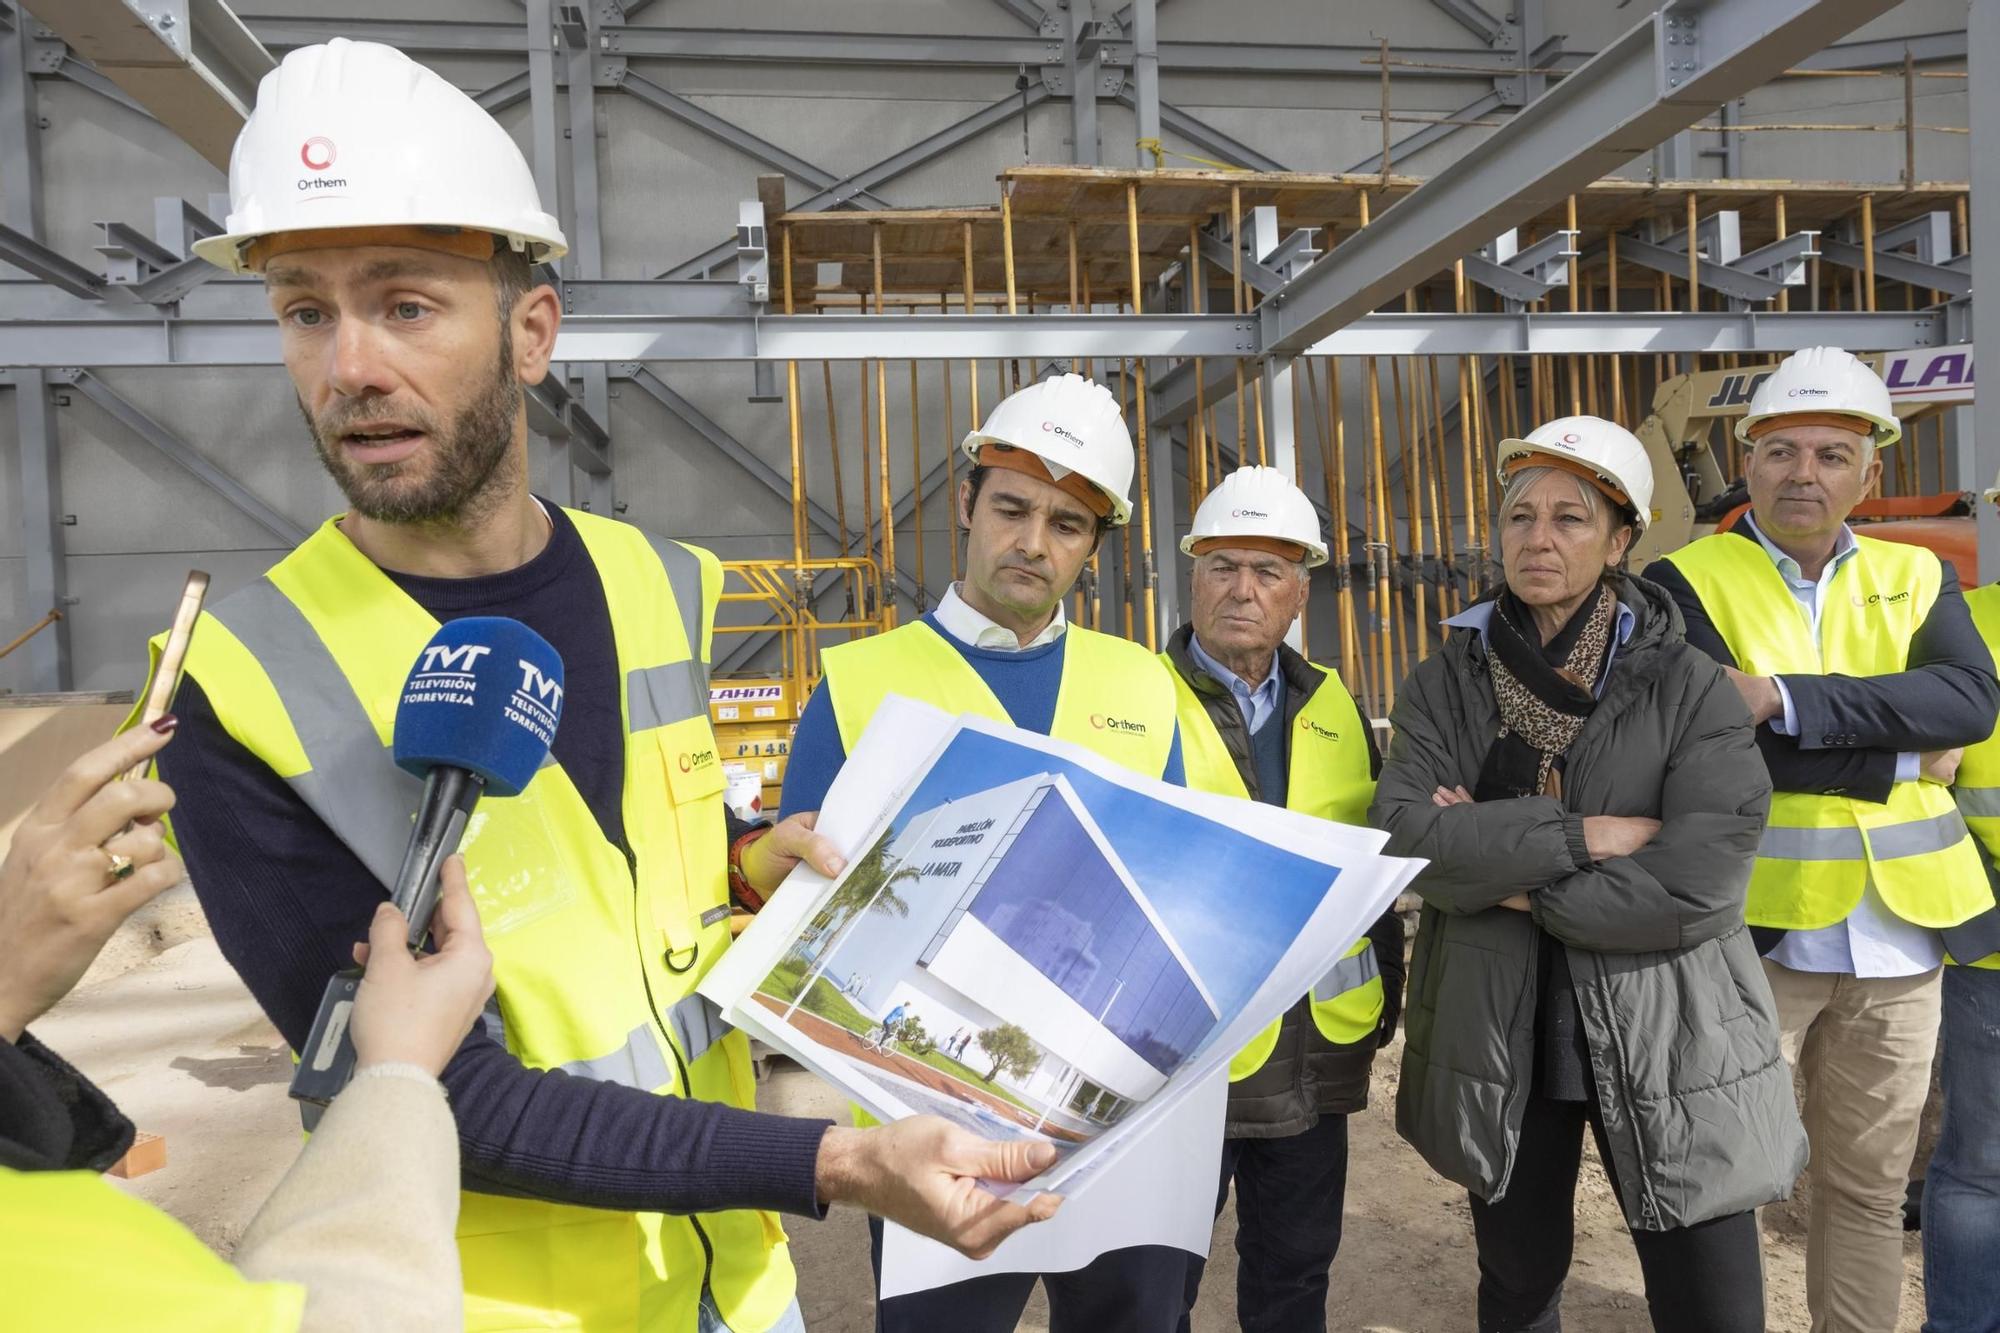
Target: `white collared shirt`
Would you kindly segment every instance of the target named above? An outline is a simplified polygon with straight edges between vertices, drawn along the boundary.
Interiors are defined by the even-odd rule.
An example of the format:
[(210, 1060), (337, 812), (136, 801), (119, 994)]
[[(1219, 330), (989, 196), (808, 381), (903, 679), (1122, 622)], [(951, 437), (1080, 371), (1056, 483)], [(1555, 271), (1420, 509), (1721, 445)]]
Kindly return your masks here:
[(1278, 652), (1273, 649), (1270, 665), (1262, 682), (1253, 689), (1238, 675), (1209, 654), (1200, 643), (1198, 635), (1191, 634), (1189, 640), (1190, 655), (1197, 664), (1212, 677), (1227, 688), (1236, 702), (1249, 734), (1256, 734), (1277, 711), (1282, 699)]
[[(1798, 971), (1885, 978), (1917, 975), (1942, 965), (1944, 951), (1940, 933), (1901, 920), (1882, 900), (1870, 876), (1862, 898), (1845, 920), (1821, 929), (1790, 931), (1767, 957), (1779, 965)], [(1808, 618), (1815, 643), (1819, 642), (1825, 591), (1839, 568), (1859, 552), (1852, 530), (1843, 524), (1834, 552), (1816, 581), (1805, 578), (1797, 561), (1777, 548), (1756, 525), (1753, 515), (1746, 515), (1746, 522)], [(1784, 711), (1769, 724), (1782, 735), (1798, 735), (1798, 719), (1789, 693), (1780, 677), (1775, 677)], [(1896, 781), (1917, 780), (1920, 758), (1913, 754), (1899, 754)]]
[(974, 608), (959, 595), (960, 584), (954, 582), (932, 612), (939, 625), (956, 640), (969, 646), (1005, 652), (1024, 651), (1054, 642), (1066, 631), (1066, 621), (1062, 601), (1058, 601), (1050, 623), (1029, 641), (1021, 642), (1015, 633)]

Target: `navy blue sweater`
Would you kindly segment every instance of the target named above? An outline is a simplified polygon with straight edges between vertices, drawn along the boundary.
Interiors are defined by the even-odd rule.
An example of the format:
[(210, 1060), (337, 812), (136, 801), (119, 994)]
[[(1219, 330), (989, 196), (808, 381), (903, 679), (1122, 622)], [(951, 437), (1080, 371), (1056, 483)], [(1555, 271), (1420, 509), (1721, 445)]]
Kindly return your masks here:
[[(1049, 643), (1025, 650), (1008, 651), (975, 647), (957, 640), (929, 613), (922, 620), (962, 654), (994, 694), (1016, 727), (1047, 735), (1052, 727), (1069, 631)], [(820, 689), (810, 699), (795, 731), (787, 763), (781, 802), (781, 817), (820, 809), (826, 793), (847, 757), (828, 691)], [(1177, 727), (1162, 779), (1175, 785), (1185, 785), (1180, 738)]]
[[(442, 1075), (457, 1120), (466, 1188), (612, 1209), (688, 1213), (753, 1207), (818, 1217), (813, 1168), (827, 1121), (790, 1119), (650, 1093), (555, 1071), (530, 1070), (476, 1024)], [(175, 699), (182, 725), (161, 758), (161, 773), (180, 796), (173, 820), (183, 856), (220, 948), (293, 1049), (302, 1046), (329, 974), (350, 963), (350, 944), (362, 939), (385, 891), (357, 858), (274, 773), (225, 732), (201, 687), (189, 677)], [(554, 532), (544, 552), (517, 569), (493, 576), (453, 580), (389, 574), (399, 587), (441, 621), (469, 615), (511, 615), (542, 634), (562, 654), (567, 683), (564, 711), (552, 749), (609, 838), (622, 846), (623, 741), (615, 647), (604, 592), (574, 526), (551, 504)]]

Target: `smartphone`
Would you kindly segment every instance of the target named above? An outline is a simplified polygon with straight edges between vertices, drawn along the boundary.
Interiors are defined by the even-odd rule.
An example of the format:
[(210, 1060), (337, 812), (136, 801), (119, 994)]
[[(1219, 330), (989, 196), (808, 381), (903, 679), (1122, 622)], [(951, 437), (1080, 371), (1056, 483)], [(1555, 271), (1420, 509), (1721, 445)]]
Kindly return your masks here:
[[(187, 575), (178, 606), (159, 661), (151, 679), (146, 700), (137, 725), (150, 725), (167, 713), (179, 682), (187, 649), (211, 580), (205, 572), (194, 570)], [(139, 762), (124, 775), (127, 779), (142, 777), (151, 763), (150, 759)]]

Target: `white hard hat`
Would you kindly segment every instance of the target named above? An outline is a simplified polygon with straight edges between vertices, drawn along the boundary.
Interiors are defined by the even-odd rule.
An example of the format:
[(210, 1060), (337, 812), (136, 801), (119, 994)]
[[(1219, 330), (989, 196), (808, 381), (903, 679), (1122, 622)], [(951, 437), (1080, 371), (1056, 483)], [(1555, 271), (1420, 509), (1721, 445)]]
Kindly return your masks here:
[(1859, 418), (1871, 425), (1873, 443), (1880, 449), (1900, 440), (1902, 432), (1886, 385), (1872, 367), (1842, 348), (1821, 346), (1803, 349), (1790, 355), (1758, 385), (1747, 412), (1736, 422), (1736, 438), (1747, 444), (1764, 431), (1755, 430), (1759, 423), (1773, 418), (1804, 414)]
[(416, 227), (488, 232), (500, 237), (535, 264), (558, 258), (568, 249), (557, 220), (542, 209), (531, 171), (510, 135), (466, 94), (432, 71), (387, 45), (338, 39), (294, 50), (260, 82), (256, 104), (234, 145), (230, 169), (231, 207), (223, 235), (197, 240), (195, 253), (230, 272), (247, 272), (245, 248), (260, 237), (305, 230)]
[(1124, 526), (1131, 516), (1130, 488), (1136, 463), (1132, 441), (1116, 399), (1106, 387), (1071, 372), (1026, 386), (999, 402), (981, 428), (966, 435), (962, 450), (976, 464), (993, 464), (993, 458), (981, 459), (981, 448), (990, 444), (1018, 449), (1039, 459), (1059, 486), (1072, 472), (1086, 481), (1110, 503), (1109, 525)]
[(1497, 470), (1503, 485), (1519, 468), (1544, 463), (1584, 476), (1626, 503), (1634, 515), (1637, 528), (1642, 535), (1650, 521), (1654, 478), (1650, 457), (1637, 437), (1619, 425), (1599, 417), (1582, 415), (1558, 418), (1534, 429), (1525, 439), (1505, 439), (1499, 445)]
[(1183, 554), (1194, 555), (1198, 543), (1246, 537), (1286, 543), (1304, 548), (1307, 569), (1327, 563), (1328, 554), (1317, 515), (1309, 498), (1279, 469), (1249, 464), (1231, 473), (1203, 499), (1194, 517), (1191, 531), (1179, 544)]

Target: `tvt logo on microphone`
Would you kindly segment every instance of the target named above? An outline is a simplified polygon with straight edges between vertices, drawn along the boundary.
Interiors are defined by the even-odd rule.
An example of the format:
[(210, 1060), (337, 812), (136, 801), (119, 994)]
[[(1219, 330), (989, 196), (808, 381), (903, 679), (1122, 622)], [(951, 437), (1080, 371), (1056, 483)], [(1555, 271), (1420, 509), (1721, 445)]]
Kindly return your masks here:
[(559, 680), (546, 676), (537, 664), (524, 658), (517, 661), (521, 674), (521, 682), (512, 695), (505, 713), (508, 719), (530, 731), (545, 745), (552, 743), (562, 703), (564, 687)]
[(472, 643), (433, 643), (425, 647), (415, 669), (409, 678), (403, 698), (403, 704), (438, 704), (470, 706), (475, 705), (478, 683), (477, 671), (480, 658), (491, 653), (491, 646)]

